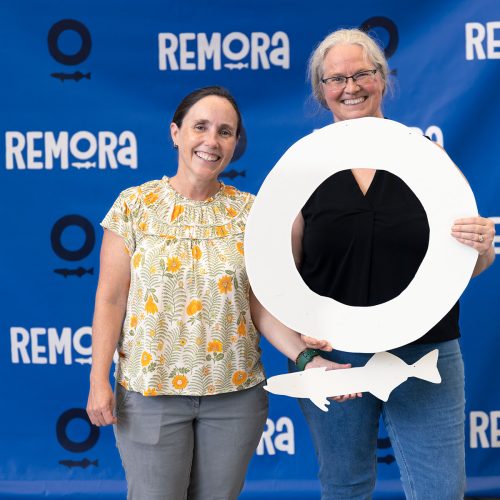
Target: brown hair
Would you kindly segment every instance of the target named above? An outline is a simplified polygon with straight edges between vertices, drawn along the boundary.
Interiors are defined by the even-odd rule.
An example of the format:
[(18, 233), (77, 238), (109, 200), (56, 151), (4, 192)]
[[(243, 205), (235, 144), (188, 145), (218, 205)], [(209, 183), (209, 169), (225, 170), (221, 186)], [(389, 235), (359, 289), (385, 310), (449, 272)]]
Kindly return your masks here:
[(237, 122), (236, 137), (240, 136), (242, 125), (242, 118), (236, 101), (229, 91), (223, 87), (219, 86), (207, 86), (193, 91), (184, 97), (178, 106), (173, 116), (172, 121), (174, 123), (180, 128), (184, 118), (191, 108), (195, 104), (202, 99), (209, 96), (217, 96), (228, 100), (233, 107), (237, 115)]

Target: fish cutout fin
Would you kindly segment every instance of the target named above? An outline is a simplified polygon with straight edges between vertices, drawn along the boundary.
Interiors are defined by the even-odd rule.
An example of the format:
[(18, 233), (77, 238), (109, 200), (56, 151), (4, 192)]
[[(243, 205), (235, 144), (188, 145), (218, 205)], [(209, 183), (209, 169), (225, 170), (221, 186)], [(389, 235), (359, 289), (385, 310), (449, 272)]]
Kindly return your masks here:
[(365, 367), (373, 367), (377, 369), (382, 368), (382, 367), (386, 368), (388, 364), (398, 363), (404, 366), (405, 363), (398, 357), (386, 351), (382, 351), (374, 354), (368, 361), (365, 365)]
[(325, 412), (329, 411), (328, 410), (327, 405), (331, 404), (330, 403), (326, 396), (314, 396), (310, 398), (311, 402), (317, 406), (320, 409)]
[(412, 376), (434, 383), (441, 383), (441, 377), (437, 367), (437, 362), (439, 354), (439, 349), (435, 349), (424, 356), (413, 365), (414, 370)]
[(394, 387), (381, 386), (383, 385), (381, 383), (379, 387), (372, 388), (372, 386), (369, 390), (369, 392), (379, 399), (385, 402), (388, 400), (391, 393), (394, 388)]

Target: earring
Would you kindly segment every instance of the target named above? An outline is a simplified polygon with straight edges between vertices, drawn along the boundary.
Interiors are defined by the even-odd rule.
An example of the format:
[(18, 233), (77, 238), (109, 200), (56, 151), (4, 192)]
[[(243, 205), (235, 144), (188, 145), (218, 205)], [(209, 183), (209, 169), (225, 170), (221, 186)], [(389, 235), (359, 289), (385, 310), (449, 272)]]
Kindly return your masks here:
[(178, 148), (178, 146), (175, 142), (173, 145), (173, 148), (177, 150)]

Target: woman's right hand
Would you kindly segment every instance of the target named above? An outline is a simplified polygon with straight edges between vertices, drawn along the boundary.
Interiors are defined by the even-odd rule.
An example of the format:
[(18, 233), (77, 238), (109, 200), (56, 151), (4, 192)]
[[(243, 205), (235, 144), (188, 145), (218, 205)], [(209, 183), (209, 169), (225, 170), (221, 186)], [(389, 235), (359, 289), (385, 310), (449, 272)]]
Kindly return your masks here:
[(108, 380), (100, 382), (91, 382), (87, 406), (87, 413), (90, 419), (91, 423), (97, 426), (104, 426), (118, 423), (117, 420), (113, 414), (114, 404), (114, 394), (110, 382)]
[(334, 349), (333, 348), (330, 343), (326, 340), (320, 340), (310, 336), (302, 335), (302, 339), (306, 345), (307, 348), (316, 349), (330, 352)]

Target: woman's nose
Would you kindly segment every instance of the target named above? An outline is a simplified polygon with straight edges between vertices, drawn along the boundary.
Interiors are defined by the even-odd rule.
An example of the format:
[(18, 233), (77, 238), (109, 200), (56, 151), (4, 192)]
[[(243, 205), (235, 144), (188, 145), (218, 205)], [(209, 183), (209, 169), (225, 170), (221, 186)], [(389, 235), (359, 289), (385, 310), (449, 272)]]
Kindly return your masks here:
[(360, 86), (353, 78), (349, 78), (346, 83), (345, 89), (344, 90), (350, 93), (356, 92), (360, 87)]
[(213, 147), (217, 146), (218, 142), (217, 141), (218, 138), (217, 131), (208, 130), (205, 135), (204, 140), (204, 142), (208, 145)]

